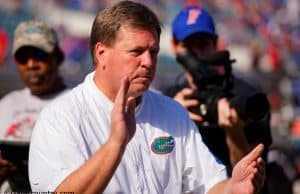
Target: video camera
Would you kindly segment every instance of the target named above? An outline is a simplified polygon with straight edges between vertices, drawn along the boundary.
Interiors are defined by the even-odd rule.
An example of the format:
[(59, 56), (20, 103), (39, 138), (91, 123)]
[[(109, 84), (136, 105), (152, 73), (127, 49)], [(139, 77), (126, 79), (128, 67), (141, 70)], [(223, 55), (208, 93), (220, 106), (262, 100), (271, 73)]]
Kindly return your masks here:
[(177, 55), (176, 59), (193, 78), (194, 84), (196, 84), (197, 88), (196, 92), (192, 96), (192, 98), (196, 98), (201, 103), (199, 107), (190, 108), (190, 111), (201, 115), (204, 120), (205, 121), (200, 124), (205, 127), (210, 127), (217, 126), (218, 120), (217, 104), (219, 99), (225, 97), (229, 102), (231, 107), (232, 107), (236, 110), (239, 117), (247, 124), (257, 121), (269, 115), (269, 103), (265, 94), (256, 92), (256, 93), (241, 95), (237, 95), (233, 94), (232, 89), (234, 85), (234, 81), (231, 64), (235, 62), (235, 60), (230, 59), (230, 53), (226, 50), (216, 52), (210, 56), (200, 60), (190, 51), (185, 52), (187, 53)]

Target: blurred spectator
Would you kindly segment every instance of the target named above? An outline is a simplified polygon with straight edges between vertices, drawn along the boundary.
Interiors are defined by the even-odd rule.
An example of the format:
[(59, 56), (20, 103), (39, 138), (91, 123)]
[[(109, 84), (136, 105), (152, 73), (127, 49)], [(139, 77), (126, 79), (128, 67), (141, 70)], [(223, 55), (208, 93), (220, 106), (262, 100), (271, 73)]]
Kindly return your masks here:
[[(15, 150), (17, 153), (8, 153), (4, 152), (3, 147), (0, 148), (2, 153), (0, 157), (0, 181), (9, 180), (2, 185), (0, 192), (11, 191), (30, 191), (28, 179), (27, 168), (28, 146), (33, 128), (36, 120), (42, 108), (56, 97), (63, 94), (66, 90), (66, 88), (58, 73), (59, 66), (63, 62), (64, 56), (58, 45), (58, 42), (55, 31), (44, 23), (37, 21), (27, 21), (19, 24), (15, 32), (12, 52), (15, 59), (15, 63), (26, 88), (9, 93), (0, 100), (0, 144), (7, 142), (23, 145), (20, 149), (27, 153), (19, 153), (19, 150)], [(19, 156), (10, 157), (18, 153), (25, 156), (25, 158), (15, 159)]]
[[(215, 30), (214, 21), (210, 14), (204, 9), (198, 6), (188, 6), (183, 8), (175, 18), (172, 27), (172, 48), (177, 59), (186, 70), (184, 83), (176, 83), (163, 93), (172, 97), (188, 110), (190, 116), (197, 125), (204, 142), (215, 156), (226, 166), (227, 174), (231, 176), (232, 169), (241, 158), (248, 153), (251, 147), (263, 142), (265, 146), (263, 157), (266, 161), (269, 146), (272, 142), (269, 123), (270, 119), (269, 106), (266, 96), (251, 85), (247, 84), (244, 80), (240, 79), (235, 76), (231, 78), (231, 71), (227, 70), (223, 62), (230, 59), (225, 59), (219, 62), (221, 57), (218, 55), (218, 62), (213, 62), (219, 64), (218, 68), (224, 70), (223, 74), (212, 70), (213, 67), (208, 64), (202, 64), (200, 61), (205, 59), (216, 52), (217, 46), (218, 35)], [(231, 106), (234, 98), (230, 98), (228, 94), (240, 98), (235, 105), (243, 106), (242, 99), (246, 101), (248, 106), (249, 99), (255, 96), (261, 96), (260, 100), (255, 99), (255, 103), (265, 108), (262, 116), (255, 118), (249, 115), (247, 111), (241, 111), (238, 106)], [(231, 88), (228, 79), (234, 80)], [(220, 75), (224, 77), (221, 81)]]

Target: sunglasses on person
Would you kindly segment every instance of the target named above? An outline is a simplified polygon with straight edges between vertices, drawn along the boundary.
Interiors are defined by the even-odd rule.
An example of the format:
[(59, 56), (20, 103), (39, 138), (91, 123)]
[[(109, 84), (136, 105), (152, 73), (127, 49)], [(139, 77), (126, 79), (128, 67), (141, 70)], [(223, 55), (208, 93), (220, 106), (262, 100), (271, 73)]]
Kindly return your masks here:
[(45, 62), (49, 56), (49, 54), (44, 51), (43, 50), (32, 47), (23, 47), (16, 52), (15, 57), (18, 62), (22, 64), (26, 64), (27, 63), (29, 59), (34, 59), (36, 60)]

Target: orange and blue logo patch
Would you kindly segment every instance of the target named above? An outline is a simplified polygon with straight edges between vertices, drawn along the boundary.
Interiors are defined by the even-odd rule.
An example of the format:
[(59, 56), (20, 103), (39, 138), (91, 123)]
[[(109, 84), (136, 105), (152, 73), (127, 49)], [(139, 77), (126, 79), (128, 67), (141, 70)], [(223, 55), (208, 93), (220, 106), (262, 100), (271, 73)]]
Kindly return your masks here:
[(192, 9), (188, 11), (190, 12), (189, 13), (187, 21), (187, 25), (192, 25), (196, 23), (198, 18), (201, 14), (201, 10), (199, 9)]
[(164, 155), (162, 154), (167, 154), (172, 152), (175, 146), (175, 142), (173, 137), (171, 136), (167, 137), (159, 137), (154, 139), (151, 145), (151, 151), (157, 154)]

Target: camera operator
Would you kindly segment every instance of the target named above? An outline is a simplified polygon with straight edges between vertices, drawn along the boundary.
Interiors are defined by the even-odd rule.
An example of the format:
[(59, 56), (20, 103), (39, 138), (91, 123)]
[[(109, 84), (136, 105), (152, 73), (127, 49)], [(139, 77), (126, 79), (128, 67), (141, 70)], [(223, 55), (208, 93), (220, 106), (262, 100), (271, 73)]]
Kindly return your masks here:
[[(195, 92), (198, 88), (190, 73), (186, 72), (183, 83), (176, 83), (177, 85), (164, 91), (165, 94), (172, 97), (189, 110), (190, 116), (197, 124), (203, 139), (206, 144), (215, 155), (226, 165), (228, 175), (231, 176), (231, 172), (234, 165), (256, 145), (262, 143), (268, 148), (271, 143), (271, 138), (269, 122), (270, 117), (269, 114), (257, 121), (250, 123), (245, 122), (238, 114), (236, 109), (230, 106), (228, 98), (219, 98), (216, 104), (217, 124), (213, 127), (203, 127), (204, 118), (198, 112), (192, 110), (198, 107), (201, 103), (198, 99), (193, 97)], [(187, 52), (193, 53), (199, 61), (205, 58), (216, 52), (216, 48), (218, 37), (215, 31), (214, 21), (207, 11), (197, 6), (190, 6), (182, 9), (173, 21), (172, 28), (173, 37), (172, 42), (172, 48), (176, 56), (185, 56)], [(230, 92), (236, 95), (244, 95), (253, 94), (259, 91), (240, 79), (234, 78), (234, 85)], [(265, 148), (264, 158), (266, 161), (267, 150)]]

